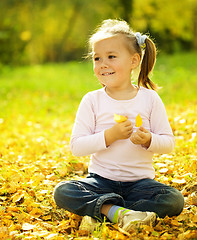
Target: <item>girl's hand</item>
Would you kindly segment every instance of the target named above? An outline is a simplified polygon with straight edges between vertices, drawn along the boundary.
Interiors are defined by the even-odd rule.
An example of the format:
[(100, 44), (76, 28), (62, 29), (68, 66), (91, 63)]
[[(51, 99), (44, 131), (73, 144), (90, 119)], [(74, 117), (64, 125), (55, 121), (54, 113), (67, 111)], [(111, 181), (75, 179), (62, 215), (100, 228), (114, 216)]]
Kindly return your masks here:
[(151, 133), (143, 127), (142, 126), (138, 128), (137, 131), (132, 134), (130, 138), (131, 142), (135, 144), (143, 145), (143, 146), (148, 148), (150, 146), (151, 140)]
[(130, 138), (133, 131), (133, 127), (131, 123), (131, 121), (127, 120), (125, 121), (120, 123), (116, 123), (112, 128), (105, 130), (105, 136), (106, 146), (108, 146), (110, 145), (117, 140)]
[(130, 137), (133, 131), (133, 127), (131, 123), (131, 121), (127, 120), (126, 121), (119, 123), (117, 123), (112, 127), (114, 136), (116, 139), (117, 140), (122, 139), (126, 139)]

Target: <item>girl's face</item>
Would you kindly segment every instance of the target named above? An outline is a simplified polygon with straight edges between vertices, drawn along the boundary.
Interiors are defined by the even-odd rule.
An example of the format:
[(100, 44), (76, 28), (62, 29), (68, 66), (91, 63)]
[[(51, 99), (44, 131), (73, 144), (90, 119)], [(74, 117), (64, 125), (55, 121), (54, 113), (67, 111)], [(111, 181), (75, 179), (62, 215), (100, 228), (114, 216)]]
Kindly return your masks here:
[(97, 42), (93, 45), (93, 59), (94, 71), (96, 76), (101, 83), (109, 88), (118, 89), (123, 89), (131, 85), (131, 74), (132, 70), (138, 66), (140, 60), (137, 54), (131, 54), (126, 45), (125, 41), (125, 37), (121, 35), (117, 35), (112, 37), (101, 40)]

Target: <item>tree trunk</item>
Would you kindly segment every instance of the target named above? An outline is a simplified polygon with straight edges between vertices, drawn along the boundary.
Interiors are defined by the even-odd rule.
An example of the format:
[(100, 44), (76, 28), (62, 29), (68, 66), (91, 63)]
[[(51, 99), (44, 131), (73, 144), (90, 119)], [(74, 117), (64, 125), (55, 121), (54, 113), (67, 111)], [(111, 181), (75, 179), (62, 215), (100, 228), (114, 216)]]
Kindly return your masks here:
[(122, 18), (129, 23), (132, 15), (133, 9), (133, 0), (119, 0), (120, 2), (121, 7), (122, 5), (123, 11)]
[(73, 7), (72, 12), (70, 16), (69, 20), (67, 24), (67, 28), (66, 28), (64, 33), (62, 37), (60, 42), (59, 42), (57, 46), (55, 46), (55, 50), (57, 51), (56, 59), (55, 60), (59, 62), (65, 61), (65, 52), (61, 49), (64, 47), (62, 46), (67, 44), (69, 36), (70, 36), (72, 31), (74, 28), (74, 26), (79, 15), (79, 12), (83, 4), (81, 1), (81, 3), (77, 1), (73, 3)]

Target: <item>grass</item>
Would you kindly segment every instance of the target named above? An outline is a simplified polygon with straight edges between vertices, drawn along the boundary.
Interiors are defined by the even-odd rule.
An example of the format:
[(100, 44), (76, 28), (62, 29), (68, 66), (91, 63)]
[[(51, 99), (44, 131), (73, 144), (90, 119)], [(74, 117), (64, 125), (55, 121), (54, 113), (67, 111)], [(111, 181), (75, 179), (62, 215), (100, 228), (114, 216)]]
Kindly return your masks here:
[[(44, 116), (48, 115), (59, 116), (71, 114), (76, 110), (81, 98), (87, 92), (99, 88), (100, 85), (94, 76), (91, 63), (83, 62), (69, 62), (71, 63), (59, 64), (49, 64), (41, 66), (29, 66), (14, 68), (2, 68), (0, 74), (0, 101), (1, 99), (0, 111), (2, 116), (8, 116), (13, 110), (23, 114), (28, 113)], [(160, 86), (163, 88), (158, 91), (165, 104), (187, 104), (191, 102), (196, 102), (197, 74), (197, 54), (193, 53), (187, 53), (169, 56), (159, 55), (152, 79)]]
[(31, 111), (38, 116), (48, 115), (58, 115), (70, 113), (73, 108), (80, 100), (82, 96), (87, 90), (90, 83), (90, 68), (89, 64), (71, 63), (58, 65), (28, 66), (16, 68), (14, 69), (8, 68), (1, 73), (0, 90), (0, 99), (2, 100), (1, 109), (1, 113), (9, 115), (10, 111), (16, 110), (20, 113), (31, 113)]
[(159, 92), (165, 104), (182, 104), (186, 105), (192, 102), (197, 102), (196, 94), (197, 84), (197, 67), (196, 69), (197, 63), (197, 53), (179, 53), (179, 54), (168, 56), (167, 55), (159, 56), (154, 73), (153, 78), (162, 88)]

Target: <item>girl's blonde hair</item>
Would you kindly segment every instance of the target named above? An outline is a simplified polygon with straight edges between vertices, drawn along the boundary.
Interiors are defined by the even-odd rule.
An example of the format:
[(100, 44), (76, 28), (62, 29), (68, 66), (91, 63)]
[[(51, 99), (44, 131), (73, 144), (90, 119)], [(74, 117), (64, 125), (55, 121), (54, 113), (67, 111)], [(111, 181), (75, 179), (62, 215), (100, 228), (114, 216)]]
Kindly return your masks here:
[(93, 46), (95, 42), (114, 36), (118, 34), (121, 34), (125, 36), (127, 41), (125, 41), (127, 45), (128, 49), (132, 54), (137, 52), (139, 55), (141, 59), (141, 63), (140, 70), (138, 78), (138, 86), (142, 86), (146, 88), (150, 88), (154, 90), (158, 89), (157, 88), (157, 85), (152, 82), (149, 77), (149, 75), (153, 69), (155, 64), (156, 58), (156, 49), (155, 45), (151, 39), (147, 36), (144, 43), (145, 43), (143, 47), (139, 45), (135, 34), (128, 24), (128, 23), (122, 20), (118, 20), (108, 19), (109, 20), (104, 20), (101, 25), (97, 28), (95, 33), (90, 37), (89, 42), (90, 51), (90, 55), (92, 55)]

